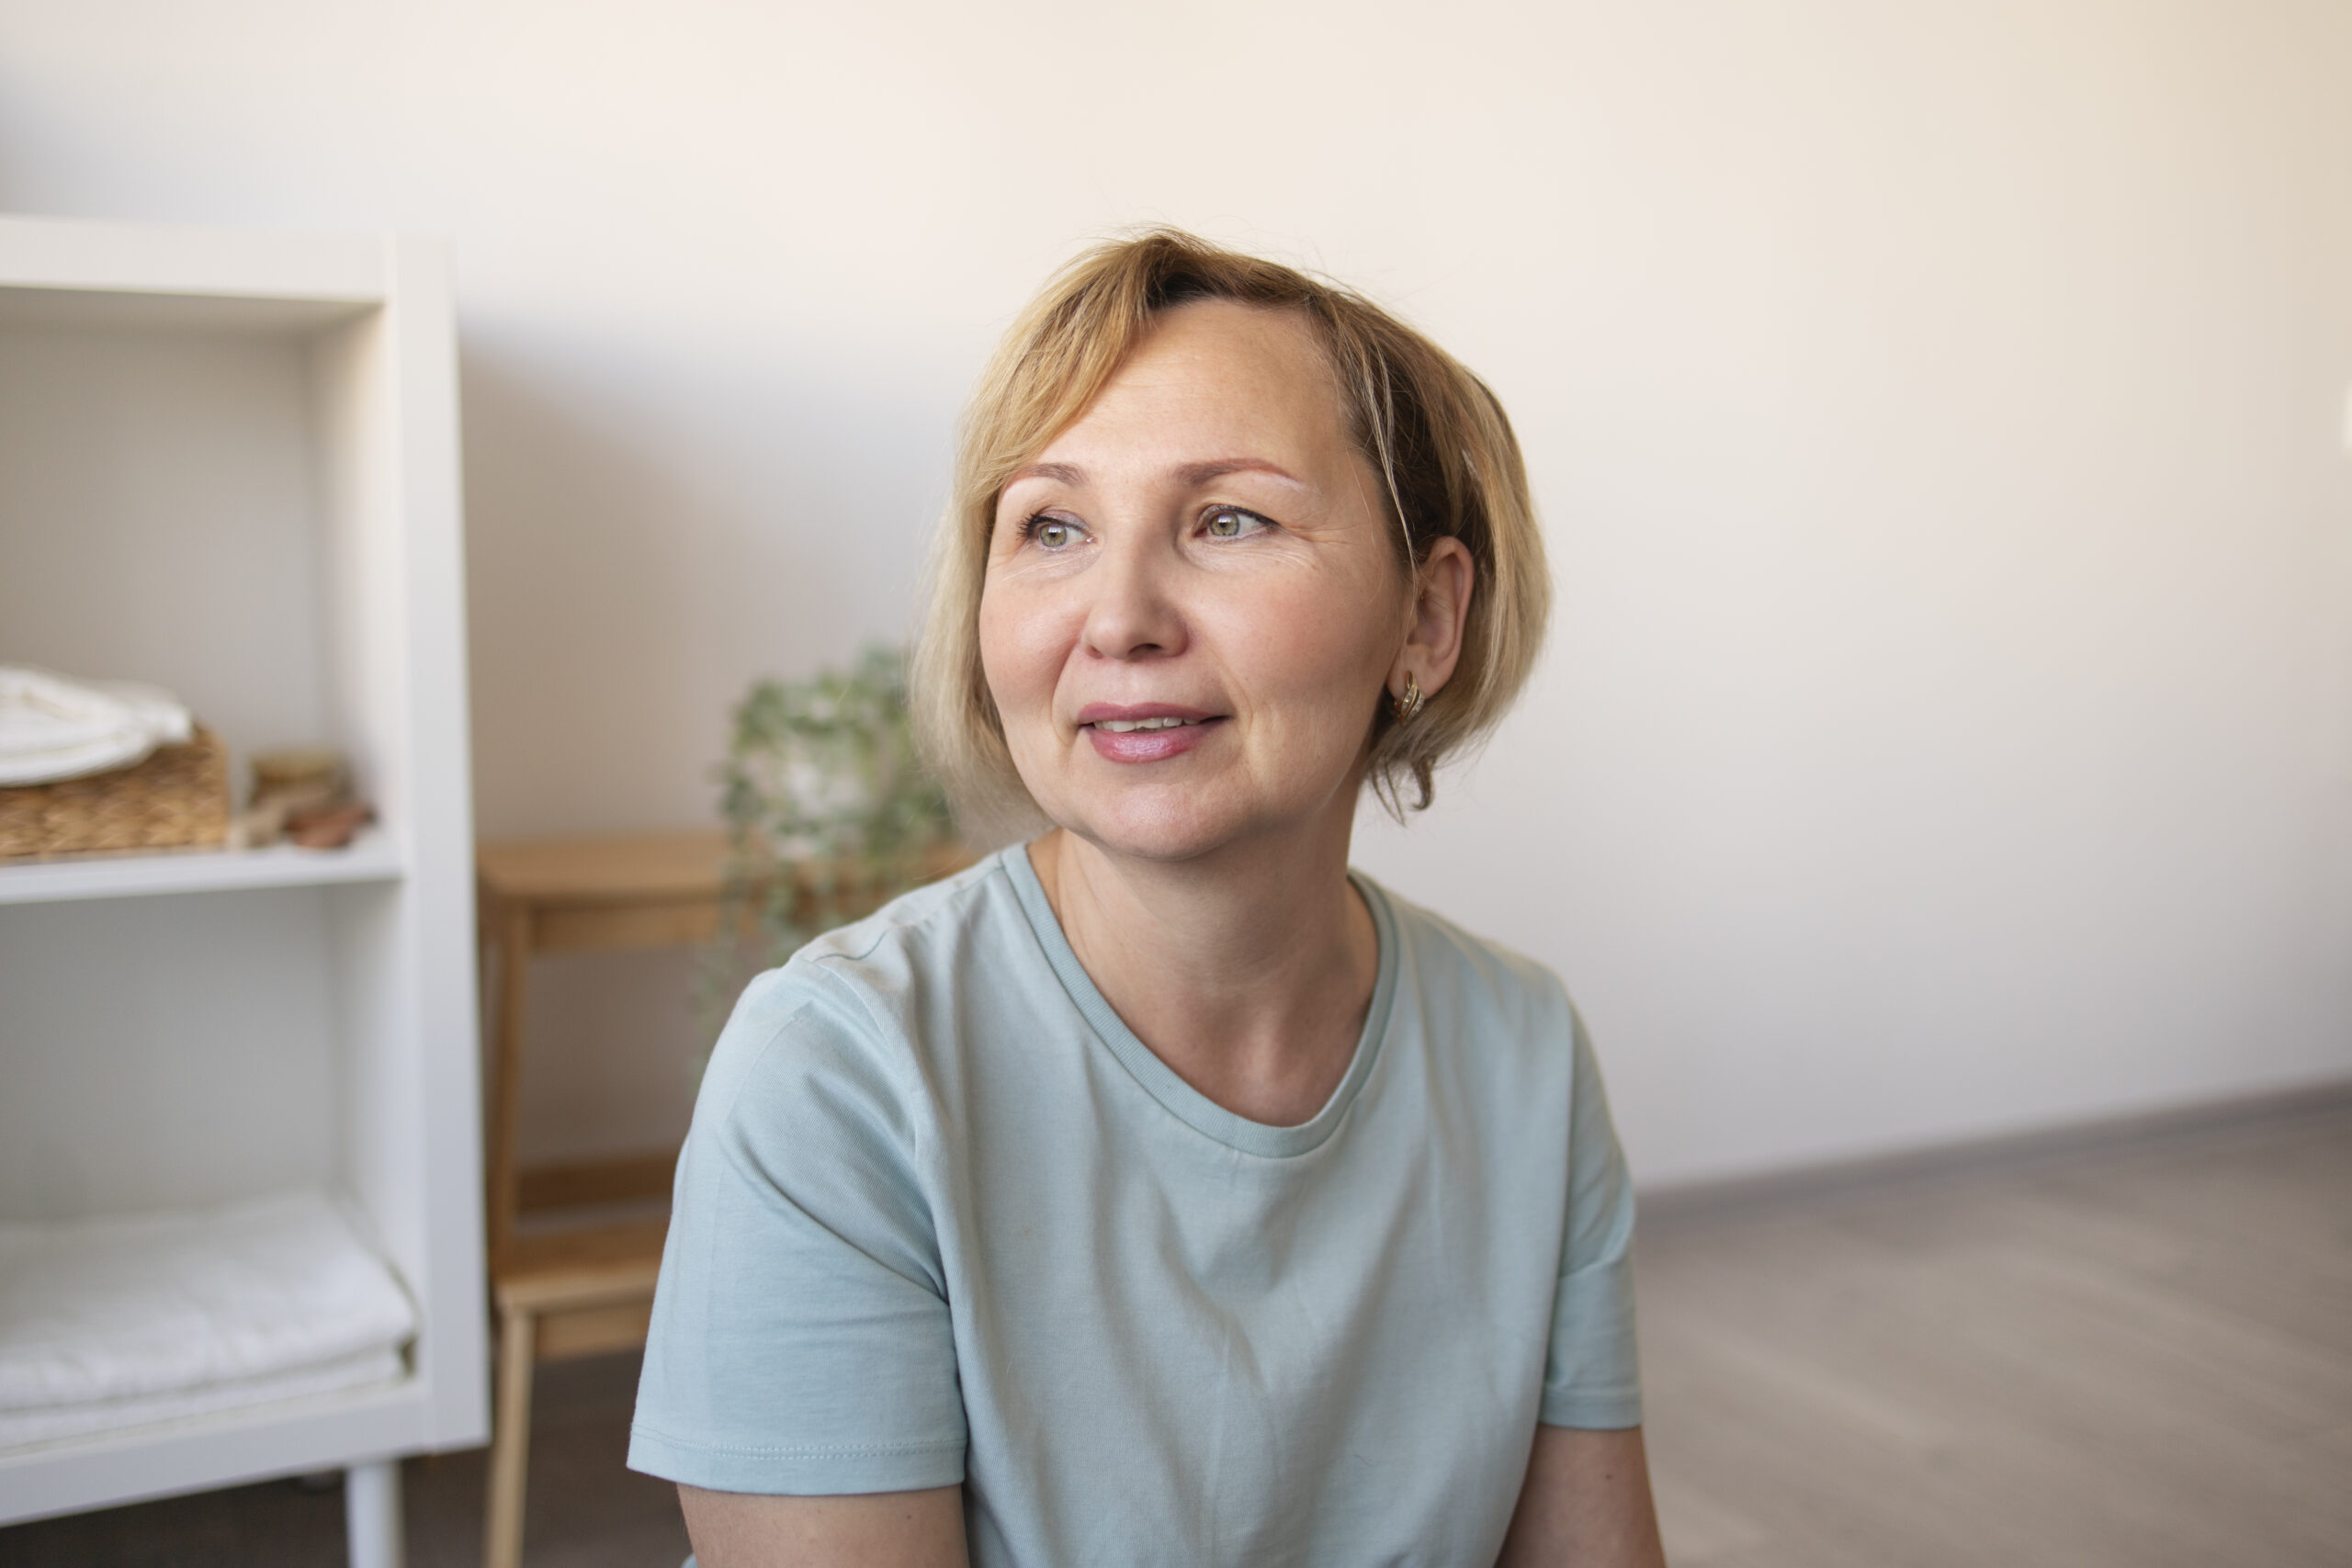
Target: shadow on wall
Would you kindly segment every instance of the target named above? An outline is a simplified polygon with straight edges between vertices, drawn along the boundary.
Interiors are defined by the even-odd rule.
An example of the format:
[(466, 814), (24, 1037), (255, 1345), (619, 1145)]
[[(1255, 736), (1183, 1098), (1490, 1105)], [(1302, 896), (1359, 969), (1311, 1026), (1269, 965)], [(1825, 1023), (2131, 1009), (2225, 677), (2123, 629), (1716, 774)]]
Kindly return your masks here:
[(686, 696), (694, 657), (674, 480), (627, 412), (546, 366), (469, 346), (460, 359), (477, 829), (487, 837), (622, 825), (674, 758), (712, 750)]
[[(487, 837), (715, 824), (712, 769), (724, 751), (726, 714), (755, 677), (838, 663), (870, 638), (905, 636), (914, 604), (923, 545), (944, 496), (953, 409), (886, 393), (865, 374), (816, 361), (784, 368), (785, 352), (719, 356), (654, 344), (509, 343), (486, 331), (470, 336), (461, 358), (478, 830)], [(951, 385), (944, 377), (908, 374), (907, 385)]]

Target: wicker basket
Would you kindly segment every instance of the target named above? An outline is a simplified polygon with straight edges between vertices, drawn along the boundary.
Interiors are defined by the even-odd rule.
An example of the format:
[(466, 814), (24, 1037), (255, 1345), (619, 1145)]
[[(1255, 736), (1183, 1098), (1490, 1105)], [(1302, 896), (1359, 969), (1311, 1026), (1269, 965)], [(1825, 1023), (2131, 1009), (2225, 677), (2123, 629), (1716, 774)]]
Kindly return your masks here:
[(220, 846), (226, 840), (232, 815), (227, 750), (216, 735), (198, 726), (188, 744), (160, 747), (136, 765), (51, 784), (0, 788), (0, 860), (95, 852), (118, 852)]

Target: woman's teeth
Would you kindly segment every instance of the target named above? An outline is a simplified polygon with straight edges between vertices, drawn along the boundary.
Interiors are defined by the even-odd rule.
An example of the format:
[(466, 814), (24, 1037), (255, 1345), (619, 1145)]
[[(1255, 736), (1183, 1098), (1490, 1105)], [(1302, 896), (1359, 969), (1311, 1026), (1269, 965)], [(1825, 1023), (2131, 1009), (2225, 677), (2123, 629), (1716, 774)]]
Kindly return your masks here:
[(1124, 733), (1164, 729), (1199, 722), (1199, 721), (1170, 716), (1147, 718), (1130, 721), (1097, 720), (1093, 727), (1113, 733)]

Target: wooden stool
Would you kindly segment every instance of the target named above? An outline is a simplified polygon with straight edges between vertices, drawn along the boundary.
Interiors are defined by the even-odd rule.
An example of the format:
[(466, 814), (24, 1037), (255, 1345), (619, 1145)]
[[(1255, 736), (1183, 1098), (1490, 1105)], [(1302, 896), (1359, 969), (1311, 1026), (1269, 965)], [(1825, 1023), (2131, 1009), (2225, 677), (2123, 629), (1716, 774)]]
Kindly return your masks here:
[(533, 1381), (537, 1362), (628, 1348), (644, 1344), (666, 1225), (658, 1221), (633, 1227), (616, 1227), (545, 1238), (574, 1247), (568, 1258), (556, 1248), (524, 1248), (494, 1280), (493, 1293), (500, 1320), (498, 1381), (484, 1552), (485, 1568), (518, 1568), (521, 1557)]
[(497, 1000), (491, 1035), (492, 1072), (485, 1142), (489, 1272), (501, 1329), (484, 1556), (485, 1568), (520, 1568), (533, 1378), (537, 1362), (628, 1348), (644, 1342), (666, 1225), (662, 1219), (526, 1235), (516, 1229), (523, 1213), (664, 1198), (670, 1190), (674, 1153), (526, 1171), (517, 1168), (516, 1132), (529, 964), (537, 953), (685, 946), (708, 940), (717, 929), (724, 888), (725, 837), (718, 832), (483, 844), (476, 854), (484, 950), (497, 948)]
[[(499, 1323), (499, 1360), (485, 1538), (484, 1568), (520, 1568), (533, 1376), (537, 1362), (634, 1348), (645, 1340), (667, 1220), (520, 1235), (516, 1224), (522, 1214), (667, 1198), (674, 1172), (675, 1152), (524, 1171), (516, 1164), (516, 1124), (529, 961), (540, 953), (698, 945), (715, 937), (727, 891), (725, 835), (707, 832), (485, 843), (476, 852), (484, 961), (497, 948), (497, 1003), (490, 1036), (492, 1071), (485, 1142), (489, 1272)], [(869, 911), (882, 900), (871, 873), (852, 865), (791, 867), (800, 901), (820, 883), (836, 890), (829, 907), (845, 919)], [(961, 845), (946, 844), (927, 857), (925, 875), (944, 876), (972, 862)]]

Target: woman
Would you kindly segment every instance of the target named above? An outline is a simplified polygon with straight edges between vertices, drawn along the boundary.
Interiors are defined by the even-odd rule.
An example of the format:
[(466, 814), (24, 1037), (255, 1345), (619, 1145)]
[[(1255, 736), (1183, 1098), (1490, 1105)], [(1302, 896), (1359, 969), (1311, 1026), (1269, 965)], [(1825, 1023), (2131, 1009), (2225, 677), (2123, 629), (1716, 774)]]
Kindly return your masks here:
[(1549, 589), (1516, 440), (1486, 387), (1432, 345), (1354, 294), (1163, 231), (1080, 257), (1017, 322), (974, 401), (939, 552), (915, 692), (932, 760), (968, 809), (1025, 814), (1046, 830), (810, 947), (751, 987), (714, 1054), (684, 1156), (631, 1444), (632, 1466), (676, 1481), (703, 1568), (794, 1564), (1658, 1563), (1640, 1433), (1628, 1269), (1633, 1201), (1589, 1046), (1554, 977), (1349, 874), (1352, 818), (1364, 787), (1425, 807), (1435, 763), (1500, 716), (1534, 659)]

